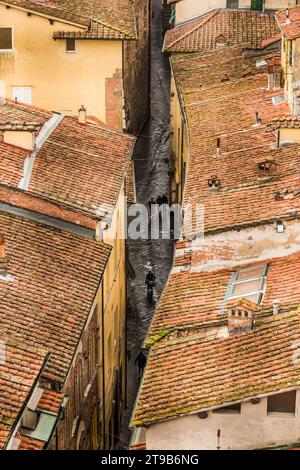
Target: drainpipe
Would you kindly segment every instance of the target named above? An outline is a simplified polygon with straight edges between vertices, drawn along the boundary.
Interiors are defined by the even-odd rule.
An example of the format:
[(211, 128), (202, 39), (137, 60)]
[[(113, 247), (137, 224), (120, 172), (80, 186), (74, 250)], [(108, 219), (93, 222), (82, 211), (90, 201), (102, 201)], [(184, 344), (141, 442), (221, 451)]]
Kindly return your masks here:
[(105, 378), (105, 343), (104, 338), (105, 340), (104, 329), (104, 275), (102, 279), (101, 296), (101, 313), (102, 329), (101, 327), (102, 335), (102, 380), (103, 384), (102, 395), (103, 420), (103, 428), (104, 450), (106, 450), (106, 407), (105, 398), (106, 394), (105, 391), (106, 387)]

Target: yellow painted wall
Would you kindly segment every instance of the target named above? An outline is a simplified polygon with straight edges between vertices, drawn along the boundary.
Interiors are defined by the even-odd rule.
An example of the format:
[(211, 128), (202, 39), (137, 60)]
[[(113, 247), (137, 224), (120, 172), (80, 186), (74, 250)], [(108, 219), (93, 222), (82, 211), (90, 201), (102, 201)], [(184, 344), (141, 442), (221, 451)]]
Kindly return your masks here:
[[(108, 265), (105, 272), (104, 281), (104, 307), (105, 311), (104, 330), (105, 366), (106, 413), (106, 448), (108, 448), (109, 423), (113, 413), (114, 386), (115, 370), (122, 370), (122, 394), (120, 406), (122, 415), (123, 411), (122, 407), (125, 403), (125, 382), (126, 360), (126, 346), (125, 342), (126, 324), (126, 248), (124, 236), (125, 230), (125, 194), (123, 185), (114, 213), (111, 226), (109, 230), (105, 231), (103, 239), (105, 243), (110, 244), (113, 248)], [(114, 428), (112, 434), (116, 434)], [(109, 356), (109, 348), (110, 350), (110, 359)]]
[(185, 177), (188, 164), (189, 146), (187, 135), (187, 128), (184, 119), (183, 110), (180, 102), (180, 98), (177, 91), (175, 82), (173, 76), (171, 79), (171, 117), (170, 121), (171, 135), (171, 154), (172, 176), (171, 184), (172, 198), (172, 202), (181, 202), (183, 195)]
[(27, 12), (14, 8), (6, 9), (4, 5), (0, 5), (0, 27), (13, 27), (13, 52), (0, 52), (0, 95), (12, 98), (12, 86), (32, 87), (32, 104), (55, 111), (63, 112), (70, 115), (76, 115), (80, 106), (84, 104), (87, 109), (88, 115), (93, 115), (105, 122), (105, 78), (111, 78), (116, 70), (122, 68), (122, 41), (86, 40), (76, 41), (76, 52), (66, 52), (66, 40), (53, 40), (53, 31), (76, 31), (83, 28), (75, 27), (55, 20), (52, 26), (47, 18), (35, 15), (27, 16)]
[[(285, 86), (285, 91), (287, 98), (289, 104), (293, 115), (299, 115), (300, 107), (300, 99), (299, 101), (300, 93), (300, 38), (292, 41), (283, 39), (282, 44), (282, 58), (281, 60), (283, 69)], [(290, 63), (290, 57), (292, 57), (292, 63)], [(291, 54), (288, 52), (291, 50)], [(299, 97), (297, 96), (299, 93)]]

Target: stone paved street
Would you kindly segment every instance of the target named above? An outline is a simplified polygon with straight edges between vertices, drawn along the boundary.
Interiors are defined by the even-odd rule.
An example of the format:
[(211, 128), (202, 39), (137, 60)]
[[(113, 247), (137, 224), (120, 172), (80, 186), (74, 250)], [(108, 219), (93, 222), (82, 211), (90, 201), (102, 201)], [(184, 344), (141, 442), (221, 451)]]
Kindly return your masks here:
[[(168, 58), (161, 51), (162, 47), (161, 18), (161, 0), (152, 0), (152, 12), (151, 63), (152, 67), (151, 76), (151, 117), (138, 141), (134, 155), (136, 176), (137, 202), (148, 205), (150, 198), (169, 193), (169, 177), (168, 173), (169, 147), (170, 142), (169, 135), (169, 71)], [(124, 428), (120, 441), (120, 448), (127, 448), (130, 437), (128, 426), (138, 389), (138, 379), (137, 368), (134, 362), (144, 340), (158, 300), (165, 285), (172, 262), (173, 250), (173, 242), (168, 240), (140, 240), (138, 241), (129, 241), (129, 249), (130, 261), (135, 271), (136, 278), (128, 282), (128, 294), (133, 313), (128, 320), (128, 406), (125, 419)], [(157, 279), (153, 304), (149, 303), (146, 297), (145, 277), (147, 272), (145, 268), (149, 260), (154, 267), (154, 272)]]

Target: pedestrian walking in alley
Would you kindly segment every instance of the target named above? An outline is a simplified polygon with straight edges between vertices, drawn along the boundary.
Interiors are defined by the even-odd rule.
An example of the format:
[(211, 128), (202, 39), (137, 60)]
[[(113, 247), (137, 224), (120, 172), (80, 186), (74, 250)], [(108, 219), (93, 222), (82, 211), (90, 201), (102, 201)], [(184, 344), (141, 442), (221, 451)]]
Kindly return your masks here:
[(152, 196), (149, 201), (149, 204), (150, 210), (151, 212), (152, 205), (156, 204), (156, 202)]
[(160, 196), (158, 196), (156, 200), (156, 204), (160, 206), (162, 203), (162, 197)]
[(139, 380), (141, 380), (141, 379), (143, 375), (144, 369), (146, 365), (147, 360), (146, 356), (143, 351), (143, 349), (141, 349), (141, 350), (136, 358), (135, 363), (138, 367)]
[(146, 276), (145, 284), (147, 285), (147, 294), (148, 298), (152, 300), (153, 294), (153, 290), (155, 283), (156, 278), (153, 272), (152, 271), (152, 267), (153, 266), (149, 267), (149, 270)]
[(166, 194), (164, 194), (161, 199), (161, 204), (168, 204), (168, 198)]

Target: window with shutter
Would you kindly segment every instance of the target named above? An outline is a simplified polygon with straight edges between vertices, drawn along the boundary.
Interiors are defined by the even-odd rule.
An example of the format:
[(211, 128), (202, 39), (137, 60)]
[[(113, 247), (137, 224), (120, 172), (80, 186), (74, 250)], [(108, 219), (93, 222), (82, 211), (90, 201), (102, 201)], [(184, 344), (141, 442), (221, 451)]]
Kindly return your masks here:
[(4, 28), (0, 28), (0, 50), (11, 50), (12, 48), (12, 28), (6, 27)]

